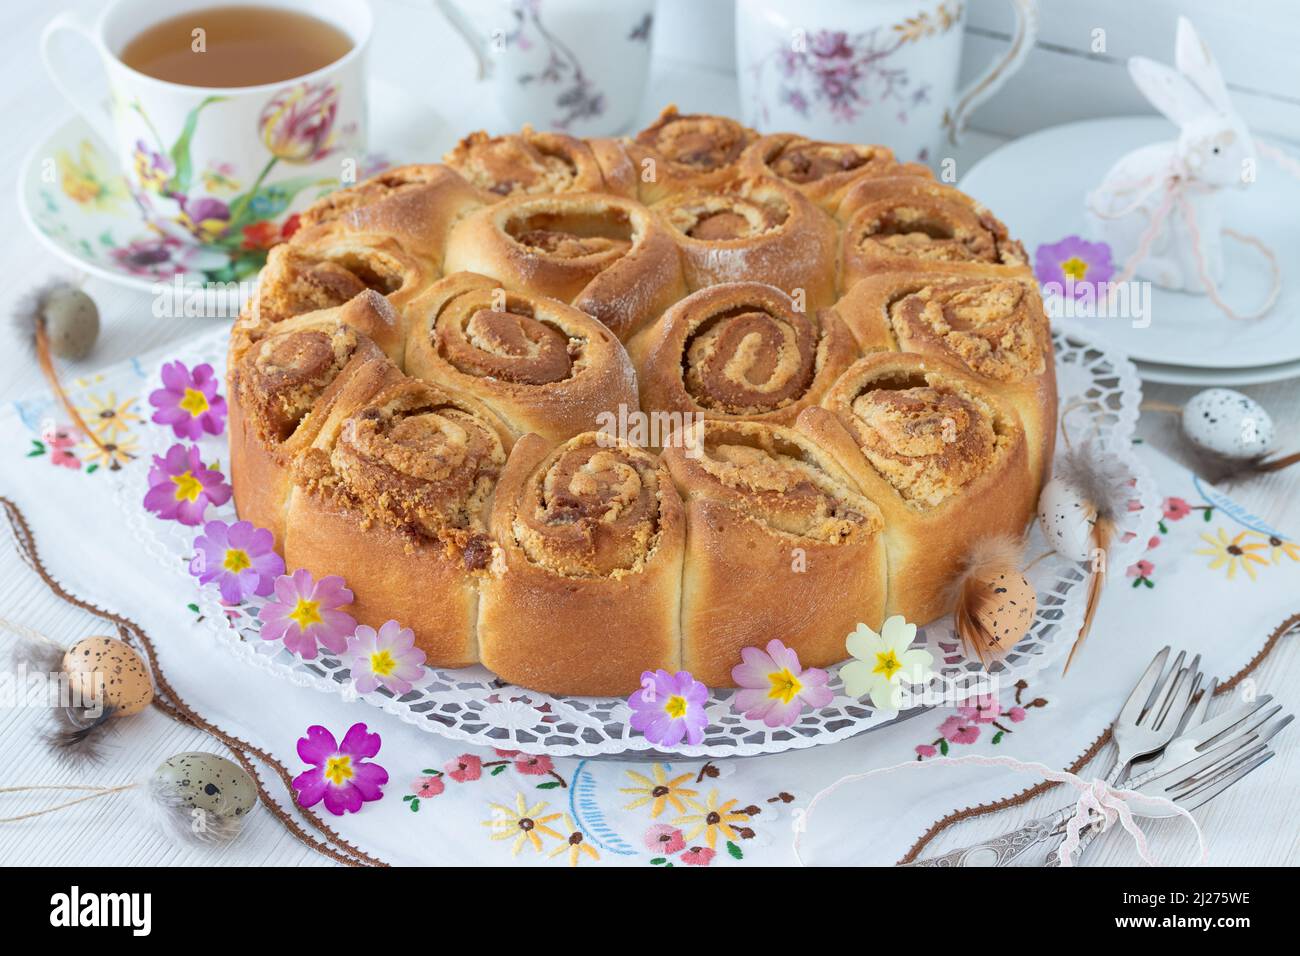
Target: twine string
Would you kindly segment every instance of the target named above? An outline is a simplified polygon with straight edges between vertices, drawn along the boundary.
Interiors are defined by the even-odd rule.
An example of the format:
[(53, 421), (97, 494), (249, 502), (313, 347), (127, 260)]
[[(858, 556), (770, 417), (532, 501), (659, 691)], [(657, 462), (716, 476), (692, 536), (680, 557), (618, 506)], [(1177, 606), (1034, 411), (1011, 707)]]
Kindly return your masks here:
[(136, 788), (138, 784), (131, 783), (115, 786), (77, 785), (30, 785), (6, 787), (0, 788), (0, 794), (36, 791), (91, 791), (84, 795), (51, 807), (14, 816), (0, 817), (0, 824), (16, 822), (50, 814), (79, 804)]

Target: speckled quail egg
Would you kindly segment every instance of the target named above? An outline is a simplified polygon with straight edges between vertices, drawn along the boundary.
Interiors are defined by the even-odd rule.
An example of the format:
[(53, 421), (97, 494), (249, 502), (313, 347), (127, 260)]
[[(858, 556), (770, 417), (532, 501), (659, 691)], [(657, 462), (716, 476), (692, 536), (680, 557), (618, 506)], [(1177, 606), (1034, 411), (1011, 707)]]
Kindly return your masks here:
[(1198, 393), (1184, 407), (1182, 413), (1182, 426), (1184, 433), (1193, 444), (1206, 451), (1234, 460), (1246, 460), (1260, 457), (1272, 450), (1275, 433), (1274, 424), (1269, 414), (1252, 398), (1234, 390), (1222, 388), (1211, 388)]
[(95, 636), (79, 641), (65, 652), (62, 668), (84, 701), (89, 702), (102, 696), (102, 705), (113, 710), (116, 717), (137, 714), (151, 704), (154, 694), (152, 679), (144, 661), (136, 651), (124, 642), (111, 637)]
[(168, 758), (155, 771), (152, 783), (155, 790), (165, 793), (170, 801), (188, 810), (200, 810), (221, 820), (243, 817), (251, 811), (257, 802), (257, 789), (250, 775), (239, 765), (221, 756), (206, 752), (184, 752)]
[(61, 357), (76, 360), (84, 358), (90, 353), (98, 337), (100, 326), (99, 313), (95, 303), (88, 294), (75, 286), (61, 284), (48, 291), (41, 303), (41, 315), (51, 351)]
[(1038, 521), (1047, 542), (1057, 553), (1068, 559), (1080, 562), (1090, 560), (1093, 547), (1093, 528), (1097, 518), (1097, 508), (1075, 485), (1055, 476), (1043, 487), (1038, 504)]
[(1006, 569), (992, 572), (976, 582), (981, 597), (972, 610), (973, 617), (987, 639), (989, 649), (1002, 654), (1021, 640), (1032, 626), (1037, 606), (1036, 592), (1025, 576), (1016, 570)]

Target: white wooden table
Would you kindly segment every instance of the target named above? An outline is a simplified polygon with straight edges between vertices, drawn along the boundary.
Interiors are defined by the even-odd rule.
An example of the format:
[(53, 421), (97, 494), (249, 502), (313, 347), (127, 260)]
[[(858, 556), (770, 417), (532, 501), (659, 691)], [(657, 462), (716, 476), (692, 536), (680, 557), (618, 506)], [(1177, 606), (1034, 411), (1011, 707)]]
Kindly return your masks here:
[[(267, 813), (254, 816), (248, 837), (221, 854), (169, 845), (125, 800), (106, 799), (22, 828), (0, 827), (0, 865), (38, 864), (209, 865), (329, 865), (327, 861), (294, 840)], [(496, 116), (475, 97), (440, 92), (427, 69), (430, 51), (437, 51), (438, 76), (472, 76), (469, 55), (434, 13), (417, 3), (377, 0), (378, 20), (371, 61), (378, 75), (422, 93), (453, 129), (503, 128)], [(64, 3), (0, 5), (0, 31), (6, 38), (6, 57), (0, 64), (0, 101), (8, 135), (0, 141), (0, 166), (14, 178), (34, 138), (70, 112), (44, 76), (37, 51), (40, 28)], [(1300, 864), (1300, 794), (1281, 788), (1266, 788), (1266, 802), (1247, 806), (1231, 792), (1197, 814), (1207, 832), (1213, 833), (1216, 864)], [(207, 329), (211, 319), (152, 319), (147, 295), (91, 278), (84, 286), (99, 304), (104, 327), (95, 353), (68, 372), (78, 376)], [(675, 101), (685, 109), (737, 114), (734, 78), (727, 69), (708, 70), (680, 59), (693, 45), (685, 37), (675, 47), (663, 35), (657, 39), (653, 78), (643, 118), (648, 120), (663, 103)], [(6, 544), (0, 550), (0, 615), (38, 623), (45, 632), (71, 639), (96, 631), (91, 619), (57, 603)], [(213, 749), (211, 739), (151, 711), (141, 716), (113, 753), (112, 780), (139, 779), (170, 754), (190, 749)], [(0, 784), (75, 782), (76, 774), (55, 764), (35, 739), (41, 715), (29, 708), (0, 709)], [(12, 184), (0, 192), (0, 259), (9, 278), (0, 297), (5, 314), (30, 282), (69, 271), (22, 229)], [(1300, 472), (1300, 468), (1258, 480), (1235, 493), (1241, 502), (1284, 530), (1300, 527)], [(1279, 423), (1283, 448), (1300, 448), (1300, 381), (1244, 388), (1272, 412)], [(1276, 651), (1260, 677), (1293, 711), (1300, 708), (1300, 643), (1293, 640)], [(45, 386), (34, 363), (21, 349), (0, 348), (0, 402), (40, 391)], [(1300, 769), (1300, 732), (1282, 736), (1271, 772), (1295, 780)], [(1002, 141), (995, 136), (973, 132), (957, 154), (959, 173)], [(1145, 415), (1138, 432), (1158, 447), (1177, 452), (1166, 417)], [(1133, 862), (1122, 841), (1104, 841), (1087, 856), (1089, 865)], [(1148, 398), (1183, 403), (1195, 389), (1151, 385)], [(1004, 817), (972, 825), (962, 834), (973, 837), (1005, 827)], [(0, 469), (0, 494), (6, 482)]]

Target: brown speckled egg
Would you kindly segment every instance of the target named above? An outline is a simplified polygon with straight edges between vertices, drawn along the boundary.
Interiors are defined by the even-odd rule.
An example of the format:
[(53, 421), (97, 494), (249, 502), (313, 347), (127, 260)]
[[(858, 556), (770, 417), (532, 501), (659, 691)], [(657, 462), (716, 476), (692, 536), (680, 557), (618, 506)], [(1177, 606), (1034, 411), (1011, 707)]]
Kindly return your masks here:
[(133, 715), (145, 709), (153, 700), (154, 690), (150, 674), (143, 660), (136, 651), (122, 641), (110, 637), (97, 636), (83, 639), (65, 652), (62, 668), (86, 701), (102, 692), (104, 706), (112, 708), (118, 716)]
[(1013, 570), (995, 571), (979, 582), (984, 598), (973, 611), (974, 618), (987, 637), (990, 649), (998, 653), (1004, 653), (1021, 640), (1029, 631), (1033, 623), (1037, 605), (1036, 593), (1023, 574)]

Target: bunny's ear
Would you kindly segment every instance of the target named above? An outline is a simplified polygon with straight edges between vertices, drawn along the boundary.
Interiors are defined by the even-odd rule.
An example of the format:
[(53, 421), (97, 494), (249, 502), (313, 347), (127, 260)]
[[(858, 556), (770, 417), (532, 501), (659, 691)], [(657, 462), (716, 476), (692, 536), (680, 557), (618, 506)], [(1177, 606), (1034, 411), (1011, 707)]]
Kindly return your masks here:
[(1232, 113), (1232, 104), (1220, 71), (1209, 48), (1199, 36), (1190, 21), (1185, 16), (1178, 19), (1176, 46), (1176, 64), (1179, 70), (1206, 98), (1218, 110), (1225, 113)]
[(1182, 126), (1199, 116), (1203, 116), (1210, 108), (1207, 98), (1180, 73), (1168, 65), (1140, 56), (1129, 58), (1128, 65), (1130, 74), (1137, 87), (1158, 110), (1175, 123)]

